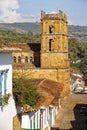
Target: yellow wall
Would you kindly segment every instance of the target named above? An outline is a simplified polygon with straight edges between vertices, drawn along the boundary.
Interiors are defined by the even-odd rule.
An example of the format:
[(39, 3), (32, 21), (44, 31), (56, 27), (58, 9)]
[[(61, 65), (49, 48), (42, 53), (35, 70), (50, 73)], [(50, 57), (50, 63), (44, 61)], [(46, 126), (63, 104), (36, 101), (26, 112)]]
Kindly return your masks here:
[[(69, 67), (69, 65), (68, 54), (66, 53), (50, 53), (46, 52), (48, 53), (42, 53), (41, 56), (41, 67), (44, 68), (64, 68), (64, 69), (68, 67)], [(49, 61), (49, 59), (50, 59), (50, 60)]]
[(13, 78), (18, 78), (16, 77), (21, 78), (27, 78), (34, 79), (38, 79), (43, 78), (41, 79), (45, 78), (53, 80), (59, 82), (64, 82), (69, 81), (69, 76), (70, 78), (69, 71), (71, 70), (67, 69), (58, 69), (60, 70), (56, 69), (36, 69), (32, 68), (34, 69), (18, 69), (20, 70), (14, 69), (13, 72)]

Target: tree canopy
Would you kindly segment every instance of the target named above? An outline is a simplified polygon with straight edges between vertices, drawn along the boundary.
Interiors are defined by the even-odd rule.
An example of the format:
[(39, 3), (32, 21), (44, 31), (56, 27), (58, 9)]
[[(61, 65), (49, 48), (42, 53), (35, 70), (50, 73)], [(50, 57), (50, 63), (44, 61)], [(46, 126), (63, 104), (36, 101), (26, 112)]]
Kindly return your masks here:
[(79, 67), (83, 75), (83, 77), (85, 81), (85, 82), (87, 86), (87, 57), (85, 56), (82, 60)]
[(25, 33), (21, 33), (10, 31), (0, 30), (0, 42), (5, 43), (36, 43), (40, 42), (40, 34), (37, 33), (35, 34), (31, 32)]
[(76, 58), (79, 59), (84, 58), (86, 51), (87, 47), (87, 43), (81, 43), (78, 39), (74, 38), (70, 38), (69, 41), (69, 55), (70, 59)]
[(22, 79), (13, 79), (13, 93), (16, 104), (16, 105), (21, 106), (25, 105), (26, 104), (32, 106), (36, 105), (37, 101), (39, 100), (40, 96), (37, 92), (37, 87), (35, 87), (28, 81), (30, 80)]

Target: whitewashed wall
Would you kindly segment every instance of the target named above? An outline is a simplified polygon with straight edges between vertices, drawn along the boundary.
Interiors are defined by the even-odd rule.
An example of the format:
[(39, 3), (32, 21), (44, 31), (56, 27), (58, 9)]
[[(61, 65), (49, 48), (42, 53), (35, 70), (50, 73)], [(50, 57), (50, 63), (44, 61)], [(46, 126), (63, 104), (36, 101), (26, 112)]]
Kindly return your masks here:
[[(26, 113), (22, 114), (22, 129), (38, 129), (40, 128), (40, 110), (37, 110), (39, 111), (28, 113)], [(30, 122), (31, 122), (31, 123), (30, 124)], [(31, 127), (32, 125), (32, 128)]]
[[(45, 128), (49, 128), (47, 129), (50, 130), (51, 126), (54, 124), (55, 120), (55, 116), (57, 115), (58, 111), (58, 107), (49, 106), (48, 108), (42, 107), (40, 107), (40, 109), (38, 111), (29, 113), (23, 113), (22, 116), (22, 130), (26, 129), (27, 130), (31, 129), (30, 122), (31, 119), (32, 121), (32, 129), (45, 130)], [(52, 117), (50, 120), (49, 110), (53, 110), (50, 112), (52, 112), (52, 116), (50, 117)], [(38, 119), (37, 117), (38, 114)], [(35, 122), (35, 127), (34, 125)]]
[(0, 70), (8, 69), (7, 84), (7, 93), (11, 93), (11, 97), (10, 97), (8, 105), (4, 106), (0, 106), (0, 130), (13, 130), (13, 116), (16, 115), (16, 111), (14, 101), (12, 97), (12, 59), (10, 51), (9, 53), (0, 53)]

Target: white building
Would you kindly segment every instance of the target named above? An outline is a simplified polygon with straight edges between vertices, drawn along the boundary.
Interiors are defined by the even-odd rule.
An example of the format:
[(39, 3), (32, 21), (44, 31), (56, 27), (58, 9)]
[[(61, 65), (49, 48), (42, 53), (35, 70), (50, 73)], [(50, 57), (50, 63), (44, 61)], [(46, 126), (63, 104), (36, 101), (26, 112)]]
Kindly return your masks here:
[(75, 91), (78, 90), (82, 91), (83, 87), (82, 89), (82, 75), (77, 73), (72, 73), (71, 76), (71, 80), (70, 78), (71, 83), (70, 88), (71, 86), (71, 91)]
[(23, 113), (22, 116), (22, 130), (46, 130), (44, 129), (50, 130), (50, 129), (53, 125), (55, 121), (55, 118), (58, 113), (58, 106), (50, 106), (50, 104), (47, 108), (43, 107), (41, 107), (36, 111), (29, 112), (27, 113)]
[[(11, 54), (12, 56), (12, 50), (10, 49), (6, 49), (7, 48), (3, 49), (0, 49), (0, 130), (13, 130), (13, 116), (15, 116), (17, 112), (16, 111), (15, 105), (12, 94), (12, 58)], [(6, 96), (9, 97), (8, 102), (9, 103), (5, 104), (7, 101), (7, 97), (6, 100), (3, 101), (3, 97), (5, 98)]]

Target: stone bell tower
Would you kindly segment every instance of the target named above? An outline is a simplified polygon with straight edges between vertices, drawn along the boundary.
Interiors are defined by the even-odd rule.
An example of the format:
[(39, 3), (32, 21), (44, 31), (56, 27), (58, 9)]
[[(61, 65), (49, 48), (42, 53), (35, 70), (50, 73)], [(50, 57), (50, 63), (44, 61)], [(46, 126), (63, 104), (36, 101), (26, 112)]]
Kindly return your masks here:
[(61, 12), (60, 10), (58, 14), (46, 14), (46, 13), (42, 11), (41, 14), (41, 68), (65, 68), (67, 66), (68, 54), (68, 42), (67, 25), (67, 19), (65, 14), (63, 14), (62, 10)]
[(67, 18), (66, 14), (63, 14), (63, 13), (60, 9), (59, 13), (53, 14), (55, 13), (51, 14), (46, 14), (43, 10), (41, 13), (41, 50), (40, 54), (41, 52), (40, 62), (41, 68), (47, 69), (47, 68), (52, 70), (56, 69), (57, 71), (57, 76), (58, 82), (65, 82), (65, 84), (69, 83), (69, 67), (68, 50), (68, 39), (67, 22)]

